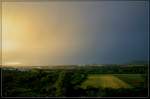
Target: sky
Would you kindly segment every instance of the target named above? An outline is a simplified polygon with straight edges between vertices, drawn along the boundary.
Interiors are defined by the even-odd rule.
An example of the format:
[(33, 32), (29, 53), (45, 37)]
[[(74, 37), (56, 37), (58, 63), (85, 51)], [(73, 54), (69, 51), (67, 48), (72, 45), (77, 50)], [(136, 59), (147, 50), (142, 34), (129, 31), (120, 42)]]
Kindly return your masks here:
[(62, 2), (58, 1), (54, 1), (50, 2), (3, 2), (2, 5), (2, 63), (6, 65), (46, 65), (79, 64), (117, 64), (129, 62), (135, 60), (147, 60), (148, 56), (148, 6), (149, 8), (148, 1), (97, 1), (93, 2), (89, 1), (77, 2), (78, 1), (70, 2), (66, 1)]

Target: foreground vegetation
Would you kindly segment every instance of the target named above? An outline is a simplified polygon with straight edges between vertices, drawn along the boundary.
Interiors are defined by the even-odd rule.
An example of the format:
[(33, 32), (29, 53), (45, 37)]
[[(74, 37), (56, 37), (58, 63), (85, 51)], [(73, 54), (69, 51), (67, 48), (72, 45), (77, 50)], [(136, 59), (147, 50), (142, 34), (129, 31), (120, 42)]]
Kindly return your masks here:
[(146, 65), (144, 66), (131, 66), (127, 67), (115, 66), (106, 66), (102, 67), (96, 66), (87, 66), (78, 68), (70, 69), (33, 69), (25, 71), (15, 70), (10, 70), (8, 69), (2, 70), (2, 92), (4, 97), (114, 97), (146, 97), (148, 94), (148, 88), (147, 84), (148, 78), (147, 67)]

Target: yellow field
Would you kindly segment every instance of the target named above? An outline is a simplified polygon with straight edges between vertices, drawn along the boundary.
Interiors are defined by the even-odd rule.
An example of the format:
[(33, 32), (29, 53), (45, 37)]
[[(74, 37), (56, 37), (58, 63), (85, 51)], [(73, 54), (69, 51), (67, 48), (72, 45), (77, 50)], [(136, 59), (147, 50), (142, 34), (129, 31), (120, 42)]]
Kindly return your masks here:
[(112, 88), (116, 89), (121, 88), (129, 88), (133, 87), (131, 86), (127, 83), (114, 76), (110, 74), (111, 75), (107, 74), (102, 74), (104, 75), (90, 75), (86, 81), (82, 83), (81, 87), (85, 89), (89, 86), (97, 88)]

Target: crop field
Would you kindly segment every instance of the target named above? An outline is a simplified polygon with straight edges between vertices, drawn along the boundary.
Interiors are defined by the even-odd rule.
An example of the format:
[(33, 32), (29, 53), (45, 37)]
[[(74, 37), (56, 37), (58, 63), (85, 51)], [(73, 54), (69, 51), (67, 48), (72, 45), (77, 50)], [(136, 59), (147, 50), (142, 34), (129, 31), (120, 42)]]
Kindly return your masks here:
[(115, 89), (122, 88), (133, 88), (135, 86), (139, 86), (144, 83), (144, 79), (141, 74), (95, 74), (97, 75), (92, 74), (94, 75), (89, 75), (87, 80), (81, 84), (81, 87), (85, 89), (88, 87), (101, 88), (111, 88)]

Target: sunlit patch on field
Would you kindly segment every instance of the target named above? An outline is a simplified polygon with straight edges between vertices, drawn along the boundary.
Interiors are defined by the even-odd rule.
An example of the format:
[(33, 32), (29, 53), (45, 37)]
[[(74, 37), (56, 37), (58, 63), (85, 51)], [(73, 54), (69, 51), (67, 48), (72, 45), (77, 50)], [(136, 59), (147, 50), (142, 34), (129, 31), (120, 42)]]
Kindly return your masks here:
[(122, 88), (132, 88), (132, 86), (120, 79), (112, 75), (107, 74), (103, 75), (105, 74), (101, 75), (90, 75), (87, 80), (83, 83), (82, 83), (81, 87), (85, 89), (90, 86), (90, 87), (99, 88), (111, 88), (115, 89)]

